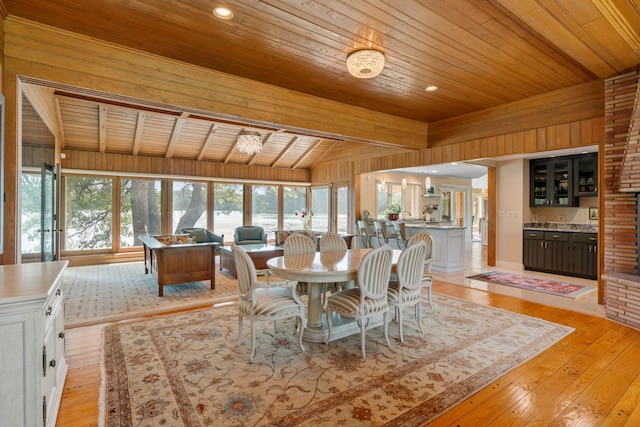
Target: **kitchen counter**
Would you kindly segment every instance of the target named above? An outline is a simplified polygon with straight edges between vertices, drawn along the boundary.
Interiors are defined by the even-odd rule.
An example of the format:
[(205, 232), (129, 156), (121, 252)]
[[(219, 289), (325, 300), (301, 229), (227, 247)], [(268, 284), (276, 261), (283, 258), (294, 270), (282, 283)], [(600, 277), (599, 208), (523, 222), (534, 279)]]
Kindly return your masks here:
[(560, 223), (548, 223), (544, 224), (540, 223), (523, 223), (523, 230), (557, 231), (569, 232), (590, 233), (598, 233), (598, 224), (582, 224)]
[(433, 242), (433, 249), (431, 269), (435, 271), (446, 272), (451, 272), (464, 270), (465, 232), (465, 227), (461, 227), (444, 225), (434, 225), (433, 223), (421, 222), (405, 222), (405, 226), (407, 231), (407, 238), (424, 231), (428, 232), (432, 236)]

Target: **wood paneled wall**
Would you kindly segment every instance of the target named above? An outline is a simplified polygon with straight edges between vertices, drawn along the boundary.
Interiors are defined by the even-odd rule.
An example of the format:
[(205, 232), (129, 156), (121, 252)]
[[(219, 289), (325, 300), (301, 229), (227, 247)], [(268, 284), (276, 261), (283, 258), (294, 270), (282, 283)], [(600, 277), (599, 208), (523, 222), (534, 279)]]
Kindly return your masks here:
[(432, 123), (429, 127), (429, 146), (434, 147), (467, 141), (493, 137), (497, 134), (504, 135), (517, 133), (523, 130), (546, 128), (563, 125), (567, 123), (578, 123), (596, 118), (602, 118), (604, 114), (604, 81), (594, 81), (522, 100), (507, 105), (487, 109), (459, 117)]
[[(478, 159), (495, 157), (601, 144), (604, 139), (604, 117), (594, 118), (533, 129), (475, 139), (419, 150), (410, 150), (388, 149), (359, 153), (354, 150), (347, 156), (337, 155), (329, 156), (312, 170), (311, 179), (312, 183), (330, 182), (346, 176), (336, 176), (338, 172), (352, 169), (357, 174), (382, 170)], [(472, 134), (472, 128), (465, 131)], [(343, 163), (352, 164), (344, 167)]]

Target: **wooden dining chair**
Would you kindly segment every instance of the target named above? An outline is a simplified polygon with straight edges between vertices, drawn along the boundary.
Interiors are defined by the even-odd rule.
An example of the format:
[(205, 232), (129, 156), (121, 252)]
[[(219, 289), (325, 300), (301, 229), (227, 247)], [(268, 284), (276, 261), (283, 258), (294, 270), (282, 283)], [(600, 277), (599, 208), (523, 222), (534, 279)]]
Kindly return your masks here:
[(288, 318), (296, 317), (296, 331), (298, 335), (298, 343), (303, 354), (305, 350), (302, 343), (302, 334), (305, 323), (305, 307), (303, 302), (299, 297), (296, 291), (297, 281), (282, 283), (277, 286), (270, 285), (258, 281), (255, 266), (248, 254), (238, 245), (231, 243), (237, 275), (239, 298), (238, 304), (239, 316), (239, 324), (237, 346), (241, 343), (244, 317), (250, 320), (251, 330), (250, 363), (255, 357), (255, 339), (256, 329), (255, 322), (263, 320), (273, 321), (277, 331), (277, 321)]
[(427, 246), (427, 250), (425, 256), (422, 280), (422, 287), (427, 288), (428, 294), (428, 300), (430, 308), (433, 308), (432, 301), (432, 283), (431, 266), (433, 259), (433, 237), (427, 232), (421, 232), (409, 238), (408, 245), (409, 246), (423, 240)]
[(409, 306), (415, 306), (415, 314), (420, 331), (424, 333), (421, 317), (421, 304), (422, 296), (421, 289), (425, 255), (427, 250), (426, 242), (420, 240), (404, 249), (400, 255), (396, 266), (397, 282), (390, 282), (388, 292), (388, 302), (390, 309), (394, 308), (396, 321), (398, 324), (400, 340), (403, 343), (403, 308)]
[(365, 254), (359, 264), (357, 280), (358, 286), (338, 292), (327, 297), (325, 312), (328, 326), (328, 331), (325, 344), (329, 343), (332, 329), (331, 312), (335, 312), (344, 317), (353, 318), (360, 323), (361, 335), (361, 347), (362, 357), (366, 358), (365, 346), (366, 326), (371, 318), (379, 315), (383, 316), (385, 338), (387, 345), (391, 347), (388, 335), (388, 326), (389, 322), (388, 315), (389, 309), (387, 296), (392, 264), (393, 249), (387, 244), (382, 245)]

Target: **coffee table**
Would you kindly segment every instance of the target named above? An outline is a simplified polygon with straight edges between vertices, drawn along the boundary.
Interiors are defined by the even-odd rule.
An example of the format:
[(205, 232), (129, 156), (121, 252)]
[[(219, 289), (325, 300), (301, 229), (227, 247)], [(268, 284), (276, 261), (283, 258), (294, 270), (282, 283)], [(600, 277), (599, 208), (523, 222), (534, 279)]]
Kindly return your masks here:
[[(282, 247), (266, 244), (248, 244), (239, 246), (245, 250), (254, 263), (256, 270), (268, 269), (266, 262), (271, 258), (284, 255)], [(219, 248), (220, 258), (220, 270), (226, 269), (232, 273), (237, 279), (237, 275), (231, 246), (222, 246)]]

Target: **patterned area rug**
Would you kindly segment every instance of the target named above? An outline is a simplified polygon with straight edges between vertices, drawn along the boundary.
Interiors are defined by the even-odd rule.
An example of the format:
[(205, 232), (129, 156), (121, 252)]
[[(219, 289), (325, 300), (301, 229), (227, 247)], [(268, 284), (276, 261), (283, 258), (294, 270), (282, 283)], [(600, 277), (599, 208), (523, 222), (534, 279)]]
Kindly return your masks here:
[(159, 298), (157, 283), (151, 274), (144, 274), (144, 262), (73, 267), (67, 268), (64, 274), (65, 304), (65, 327), (70, 328), (172, 311), (178, 309), (211, 306), (212, 303), (237, 299), (237, 282), (226, 270), (220, 271), (216, 266), (216, 290), (210, 290), (210, 281), (194, 282), (164, 287), (164, 296)]
[(492, 271), (467, 277), (469, 279), (510, 286), (545, 293), (572, 298), (576, 298), (596, 289), (592, 286), (562, 282), (529, 277), (514, 274)]
[(381, 326), (367, 331), (367, 360), (361, 359), (359, 334), (331, 342), (329, 346), (305, 343), (306, 353), (302, 353), (293, 334), (293, 322), (281, 321), (278, 333), (271, 322), (259, 322), (257, 328), (257, 352), (253, 364), (249, 363), (248, 321), (242, 343), (237, 347), (237, 309), (236, 304), (105, 326), (103, 332), (103, 383), (100, 424), (107, 427), (136, 425), (141, 426), (405, 426), (424, 425), (517, 366), (538, 354), (571, 333), (572, 329), (545, 321), (441, 295), (434, 294), (434, 309), (425, 309), (425, 334), (419, 333), (412, 310), (405, 318), (405, 343), (397, 341), (397, 325), (392, 321), (390, 328), (392, 348), (386, 346)]

